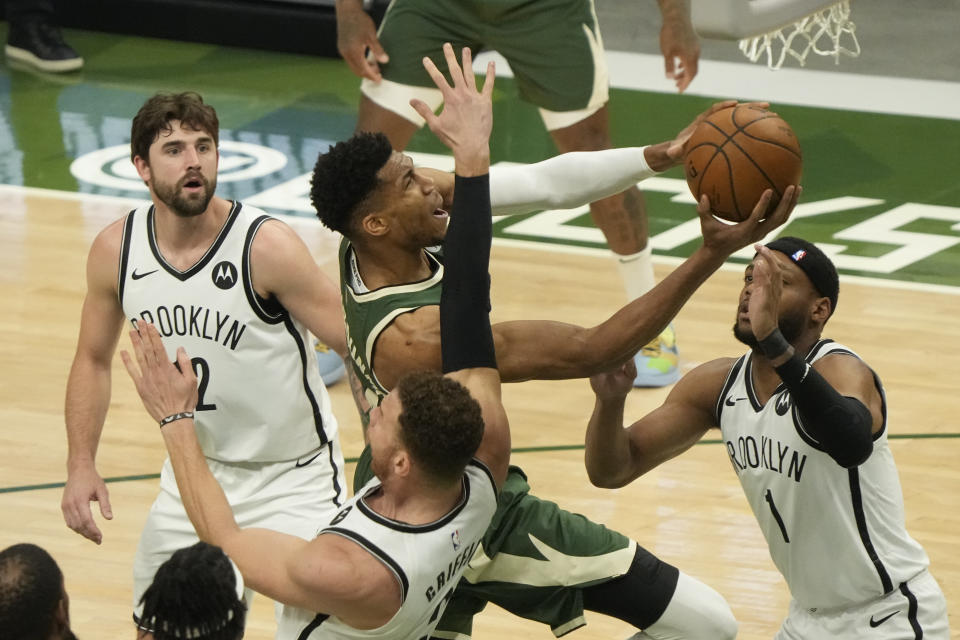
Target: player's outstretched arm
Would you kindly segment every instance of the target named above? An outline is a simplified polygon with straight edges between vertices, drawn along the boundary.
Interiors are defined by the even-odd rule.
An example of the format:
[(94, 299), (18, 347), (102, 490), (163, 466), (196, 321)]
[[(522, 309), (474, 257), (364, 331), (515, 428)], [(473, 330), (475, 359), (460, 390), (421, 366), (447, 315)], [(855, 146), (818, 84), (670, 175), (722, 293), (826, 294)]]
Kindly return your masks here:
[(472, 60), (468, 47), (462, 51), (462, 67), (458, 65), (451, 45), (445, 44), (443, 50), (453, 84), (449, 84), (429, 58), (424, 58), (423, 65), (444, 96), (444, 106), (440, 115), (434, 115), (424, 103), (415, 100), (410, 103), (425, 119), (432, 132), (454, 152), (456, 183), (451, 222), (445, 238), (446, 258), (440, 309), (442, 365), (444, 373), (464, 385), (480, 405), (485, 424), (484, 435), (475, 456), (489, 467), (499, 487), (505, 479), (509, 460), (510, 441), (509, 426), (500, 399), (500, 382), (489, 319), (489, 260), (492, 229), (489, 195), (489, 138), (492, 127), (492, 96), (495, 68), (489, 63), (483, 88), (478, 91), (472, 69)]
[[(170, 458), (186, 512), (200, 539), (221, 547), (239, 567), (246, 583), (255, 590), (281, 602), (333, 614), (342, 612), (344, 603), (362, 592), (362, 585), (351, 585), (352, 593), (345, 592), (343, 584), (355, 559), (348, 549), (316, 553), (314, 547), (324, 547), (330, 543), (329, 536), (307, 541), (298, 537), (264, 529), (242, 529), (238, 527), (223, 490), (211, 472), (196, 436), (192, 414), (197, 398), (197, 379), (184, 348), (178, 349), (176, 366), (169, 361), (159, 333), (151, 323), (139, 322), (137, 330), (130, 332), (134, 356), (122, 350), (121, 357), (149, 414), (157, 421)], [(316, 562), (317, 557), (325, 559), (321, 567)], [(375, 566), (369, 576), (377, 578)]]
[(103, 229), (92, 244), (87, 263), (87, 293), (84, 300), (76, 352), (68, 379), (65, 403), (65, 419), (68, 445), (67, 478), (61, 503), (64, 520), (69, 528), (98, 544), (102, 542), (102, 533), (95, 521), (90, 506), (91, 501), (97, 501), (103, 518), (112, 519), (112, 510), (106, 485), (96, 469), (95, 458), (111, 396), (111, 365), (124, 317), (117, 295), (118, 269), (124, 218)]
[(628, 359), (663, 330), (702, 283), (719, 268), (731, 253), (760, 239), (785, 222), (795, 205), (800, 189), (788, 186), (779, 204), (770, 211), (771, 191), (767, 190), (756, 205), (750, 218), (735, 225), (724, 224), (712, 216), (708, 199), (704, 196), (697, 208), (704, 236), (703, 244), (685, 261), (647, 293), (626, 305), (601, 324), (588, 329), (574, 325), (549, 321), (519, 321), (499, 323), (494, 326), (498, 361), (502, 379), (506, 381), (587, 377), (617, 366)]
[(690, 448), (717, 422), (713, 408), (733, 359), (721, 359), (702, 365), (682, 378), (671, 391), (664, 404), (624, 429), (624, 403), (636, 373), (632, 359), (614, 370), (591, 377), (591, 385), (595, 395), (595, 406), (587, 427), (585, 442), (585, 463), (589, 478), (596, 487), (613, 488), (625, 486), (641, 475)]

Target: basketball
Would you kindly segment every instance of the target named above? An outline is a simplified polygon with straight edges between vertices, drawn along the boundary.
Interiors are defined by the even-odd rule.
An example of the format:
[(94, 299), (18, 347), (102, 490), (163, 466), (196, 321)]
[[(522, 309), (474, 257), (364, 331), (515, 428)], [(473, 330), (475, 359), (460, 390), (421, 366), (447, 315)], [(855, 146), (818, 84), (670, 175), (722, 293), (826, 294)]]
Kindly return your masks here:
[(776, 114), (756, 106), (738, 105), (718, 111), (698, 125), (686, 145), (684, 163), (687, 183), (697, 202), (704, 193), (708, 195), (712, 211), (718, 217), (735, 222), (748, 218), (763, 192), (770, 187), (774, 193), (770, 210), (780, 201), (786, 186), (799, 184), (802, 171), (802, 154), (797, 138), (790, 126)]

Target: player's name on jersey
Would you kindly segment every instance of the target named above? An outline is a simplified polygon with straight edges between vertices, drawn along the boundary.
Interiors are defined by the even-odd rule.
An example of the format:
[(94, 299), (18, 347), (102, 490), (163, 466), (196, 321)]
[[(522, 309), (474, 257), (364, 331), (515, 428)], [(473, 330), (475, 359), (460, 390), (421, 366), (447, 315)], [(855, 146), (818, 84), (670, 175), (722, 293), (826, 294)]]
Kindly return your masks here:
[(428, 602), (432, 602), (433, 598), (439, 593), (443, 591), (444, 587), (452, 580), (454, 580), (459, 570), (471, 560), (476, 550), (480, 543), (479, 539), (462, 548), (458, 554), (449, 562), (445, 571), (437, 574), (435, 585), (429, 586), (424, 594)]
[(784, 474), (799, 484), (807, 459), (807, 455), (793, 449), (788, 445), (772, 438), (765, 436), (760, 436), (759, 442), (752, 436), (740, 436), (736, 441), (726, 440), (725, 445), (732, 464), (737, 474), (747, 469), (765, 469), (772, 472)]
[[(152, 310), (141, 310), (139, 317), (155, 325), (163, 337), (178, 336), (189, 336), (217, 342), (232, 350), (236, 350), (246, 329), (246, 325), (228, 315), (206, 307), (194, 305), (185, 306), (177, 304), (170, 307), (160, 305)], [(138, 318), (132, 318), (131, 323), (135, 325)]]

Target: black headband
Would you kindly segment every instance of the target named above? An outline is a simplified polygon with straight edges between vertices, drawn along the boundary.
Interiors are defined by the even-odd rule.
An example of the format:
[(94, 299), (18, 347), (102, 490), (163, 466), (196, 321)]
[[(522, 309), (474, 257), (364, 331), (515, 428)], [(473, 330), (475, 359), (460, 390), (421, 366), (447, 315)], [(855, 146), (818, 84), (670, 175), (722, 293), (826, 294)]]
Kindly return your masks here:
[(779, 238), (767, 244), (767, 248), (783, 253), (806, 274), (816, 290), (823, 296), (829, 298), (831, 302), (831, 315), (836, 309), (838, 300), (839, 282), (837, 271), (831, 260), (818, 248), (814, 244), (800, 238), (787, 236)]

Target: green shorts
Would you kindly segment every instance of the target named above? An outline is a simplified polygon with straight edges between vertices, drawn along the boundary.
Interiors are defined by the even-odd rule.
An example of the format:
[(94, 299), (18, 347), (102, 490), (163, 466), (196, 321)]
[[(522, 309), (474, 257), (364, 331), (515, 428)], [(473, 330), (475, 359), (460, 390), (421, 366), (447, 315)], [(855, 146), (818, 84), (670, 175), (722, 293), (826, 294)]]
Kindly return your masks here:
[(451, 41), (458, 56), (462, 47), (469, 46), (474, 54), (482, 50), (495, 50), (509, 62), (522, 99), (544, 109), (560, 112), (599, 107), (606, 102), (608, 78), (600, 33), (592, 0), (393, 0), (380, 25), (379, 38), (391, 61), (381, 66), (383, 77), (390, 82), (421, 87), (435, 87), (422, 65), (422, 57), (429, 56), (441, 70), (446, 71), (447, 66), (441, 50), (443, 43)]
[[(636, 543), (621, 534), (531, 495), (524, 473), (517, 467), (511, 466), (505, 483), (501, 490), (498, 508), (480, 546), (468, 566), (434, 633), (435, 638), (459, 639), (471, 637), (473, 616), (491, 602), (518, 616), (546, 624), (559, 636), (585, 625), (582, 588), (609, 581), (624, 575), (629, 571), (637, 549)], [(354, 479), (354, 493), (371, 477), (368, 446), (361, 456)]]

